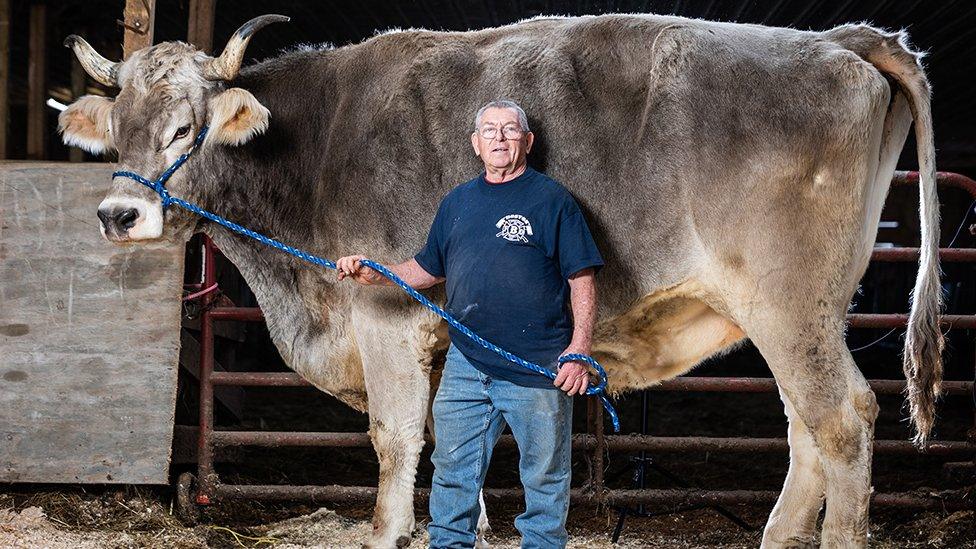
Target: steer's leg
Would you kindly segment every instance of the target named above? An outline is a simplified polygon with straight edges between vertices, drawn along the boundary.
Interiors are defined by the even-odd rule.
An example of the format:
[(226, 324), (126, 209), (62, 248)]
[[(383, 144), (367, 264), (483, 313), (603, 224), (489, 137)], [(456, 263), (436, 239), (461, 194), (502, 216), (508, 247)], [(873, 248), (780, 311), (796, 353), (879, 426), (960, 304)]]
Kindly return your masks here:
[(791, 428), (794, 457), (802, 462), (791, 467), (791, 474), (770, 519), (763, 541), (765, 547), (793, 547), (811, 540), (809, 524), (820, 506), (816, 465), (810, 464), (810, 441), (818, 454), (825, 484), (826, 510), (821, 539), (822, 547), (866, 547), (873, 432), (873, 424), (878, 412), (875, 398), (848, 351), (843, 336), (843, 308), (831, 307), (821, 298), (806, 306), (801, 293), (799, 298), (781, 303), (782, 307), (771, 307), (769, 302), (760, 306), (766, 311), (757, 312), (754, 304), (743, 316), (751, 316), (744, 324), (747, 332), (766, 359), (792, 412), (791, 423), (801, 422), (803, 429)]
[(817, 448), (806, 426), (797, 414), (787, 397), (780, 392), (789, 422), (788, 437), (790, 452), (789, 470), (780, 496), (769, 517), (763, 536), (763, 545), (771, 547), (786, 544), (799, 548), (813, 547), (817, 520), (823, 502), (826, 483)]
[(487, 540), (487, 535), (490, 530), (484, 498), (483, 489), (479, 494), (480, 515), (478, 519), (476, 532), (477, 534), (477, 539), (475, 545), (475, 549), (488, 549), (491, 547)]
[(429, 388), (428, 372), (417, 350), (416, 329), (419, 320), (402, 312), (379, 309), (375, 312), (363, 307), (353, 312), (353, 325), (362, 360), (369, 405), (370, 427), (369, 432), (379, 460), (379, 475), (377, 499), (373, 519), (373, 532), (366, 546), (372, 548), (402, 547), (409, 544), (415, 525), (413, 498), (416, 469), (424, 442), (423, 435), (428, 408)]

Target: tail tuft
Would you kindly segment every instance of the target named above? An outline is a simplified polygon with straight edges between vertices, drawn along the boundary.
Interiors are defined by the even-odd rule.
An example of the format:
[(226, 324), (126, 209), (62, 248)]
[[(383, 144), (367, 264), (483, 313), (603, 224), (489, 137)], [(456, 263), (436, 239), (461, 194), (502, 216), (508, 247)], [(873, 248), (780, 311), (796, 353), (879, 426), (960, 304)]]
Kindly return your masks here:
[[(903, 357), (903, 370), (907, 381), (906, 394), (914, 428), (913, 442), (920, 447), (924, 445), (931, 431), (935, 421), (935, 405), (941, 393), (942, 367), (941, 354), (944, 347), (944, 338), (939, 326), (938, 307), (931, 304), (941, 304), (941, 288), (927, 284), (920, 292), (913, 292), (912, 307), (907, 329)], [(919, 279), (927, 278), (930, 281), (938, 281), (938, 274), (927, 277), (923, 275)]]

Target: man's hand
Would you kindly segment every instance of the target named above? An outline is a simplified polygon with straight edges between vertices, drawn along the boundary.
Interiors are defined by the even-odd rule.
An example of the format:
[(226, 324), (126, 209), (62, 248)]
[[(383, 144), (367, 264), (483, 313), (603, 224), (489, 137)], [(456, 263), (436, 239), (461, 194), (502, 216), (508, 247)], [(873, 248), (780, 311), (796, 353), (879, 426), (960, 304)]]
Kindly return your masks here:
[[(586, 364), (578, 361), (570, 361), (562, 364), (553, 383), (557, 387), (564, 391), (571, 396), (577, 394), (584, 395), (589, 383), (589, 371)], [(569, 346), (560, 356), (571, 354), (584, 354), (589, 355), (589, 349), (583, 349), (573, 346)]]
[(348, 277), (360, 284), (365, 285), (382, 285), (387, 281), (385, 277), (373, 269), (361, 264), (361, 260), (366, 259), (364, 255), (352, 255), (343, 257), (337, 260), (337, 279), (341, 281)]

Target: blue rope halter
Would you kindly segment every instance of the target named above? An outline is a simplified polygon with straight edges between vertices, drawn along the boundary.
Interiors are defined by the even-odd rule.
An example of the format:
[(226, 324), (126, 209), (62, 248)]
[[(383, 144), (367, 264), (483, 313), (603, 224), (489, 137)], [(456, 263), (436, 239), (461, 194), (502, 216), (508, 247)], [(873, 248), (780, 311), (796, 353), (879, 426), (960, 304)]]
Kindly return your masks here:
[[(207, 219), (235, 232), (313, 264), (335, 270), (337, 266), (334, 262), (298, 249), (244, 227), (177, 197), (171, 196), (165, 186), (166, 182), (189, 158), (202, 142), (209, 130), (205, 125), (198, 134), (191, 149), (179, 157), (154, 181), (130, 171), (115, 171), (112, 177), (128, 177), (155, 191), (161, 198), (164, 211), (173, 204)], [(384, 266), (369, 259), (364, 259), (360, 263), (377, 271), (397, 285), (418, 302), (440, 317), (457, 330), (481, 345), (508, 360), (525, 368), (554, 380), (556, 376), (554, 372), (516, 356), (479, 336), (458, 321), (454, 317), (421, 294)], [(571, 361), (584, 362), (592, 366), (599, 375), (598, 385), (588, 387), (585, 394), (599, 397), (611, 420), (615, 432), (619, 432), (619, 417), (605, 393), (608, 380), (604, 368), (591, 356), (580, 354), (568, 354), (558, 358), (559, 365)]]

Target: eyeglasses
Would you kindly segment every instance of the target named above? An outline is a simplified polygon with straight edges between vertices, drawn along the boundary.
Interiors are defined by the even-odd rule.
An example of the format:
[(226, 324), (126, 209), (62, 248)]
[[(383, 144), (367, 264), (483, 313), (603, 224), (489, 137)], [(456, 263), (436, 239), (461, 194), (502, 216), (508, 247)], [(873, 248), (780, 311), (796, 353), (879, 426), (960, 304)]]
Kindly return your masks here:
[[(505, 139), (517, 139), (521, 137), (524, 131), (519, 127), (514, 125), (507, 125), (501, 128), (501, 133)], [(493, 126), (483, 126), (479, 132), (479, 135), (483, 138), (487, 140), (495, 139), (498, 135), (499, 129)]]

